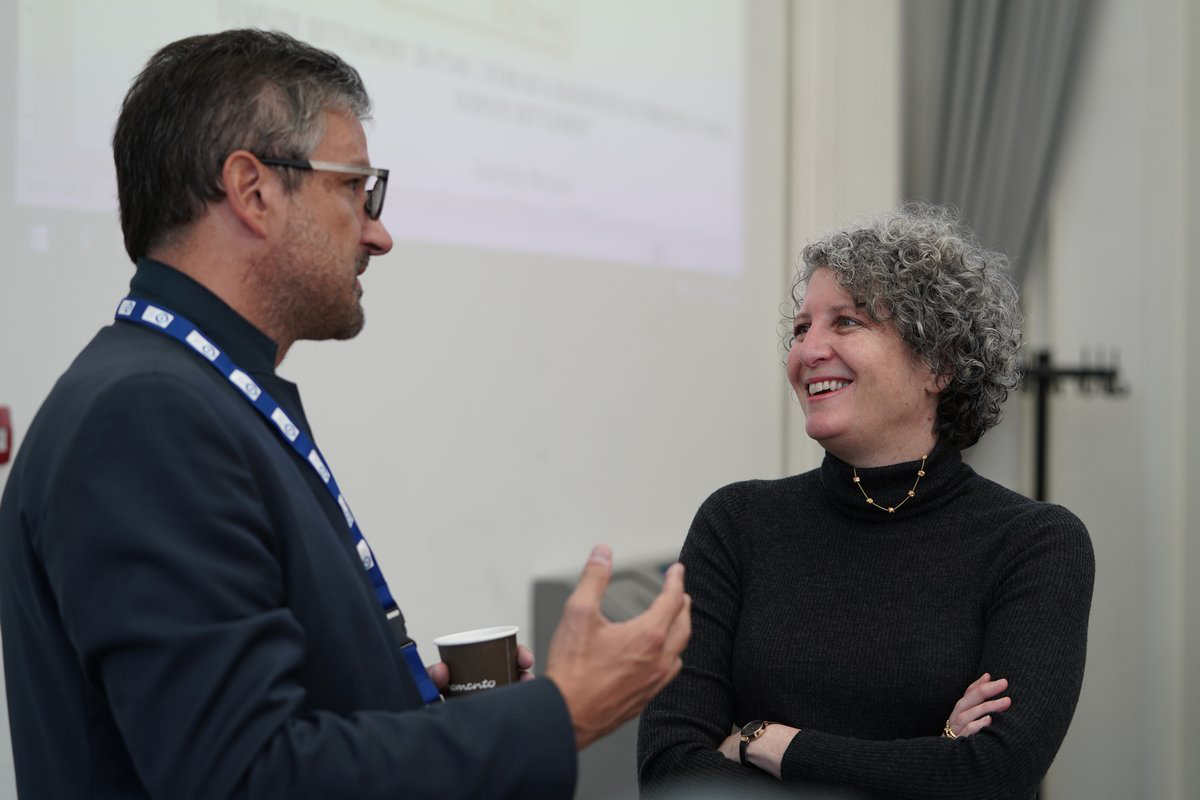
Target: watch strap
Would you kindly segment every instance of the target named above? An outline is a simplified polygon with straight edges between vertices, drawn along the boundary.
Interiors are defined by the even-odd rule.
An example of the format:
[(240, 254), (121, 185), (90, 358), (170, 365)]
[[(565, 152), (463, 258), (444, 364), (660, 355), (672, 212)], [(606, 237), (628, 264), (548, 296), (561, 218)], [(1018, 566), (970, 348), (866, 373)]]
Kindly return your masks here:
[(749, 723), (742, 728), (739, 735), (739, 754), (740, 760), (743, 766), (750, 767), (754, 766), (748, 761), (747, 752), (749, 743), (763, 735), (766, 728), (770, 723), (762, 720), (756, 720)]

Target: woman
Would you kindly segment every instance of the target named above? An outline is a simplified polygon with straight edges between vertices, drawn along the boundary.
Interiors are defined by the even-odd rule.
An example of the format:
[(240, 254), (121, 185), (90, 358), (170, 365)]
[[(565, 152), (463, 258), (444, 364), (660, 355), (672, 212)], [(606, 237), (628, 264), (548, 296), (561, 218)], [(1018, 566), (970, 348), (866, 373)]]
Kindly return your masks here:
[(950, 212), (934, 206), (911, 205), (807, 246), (793, 293), (795, 313), (786, 371), (805, 416), (805, 429), (827, 452), (819, 469), (781, 480), (740, 482), (717, 491), (699, 509), (681, 553), (694, 606), (694, 627), (682, 674), (643, 712), (639, 733), (639, 776), (644, 789), (686, 779), (742, 785), (774, 777), (789, 786), (820, 784), (880, 797), (1034, 797), (1068, 727), (1082, 680), (1095, 560), (1086, 528), (1069, 510), (1025, 498), (975, 474), (959, 454), (998, 421), (1001, 404), (1017, 381), (1020, 317), (1004, 256), (981, 248)]

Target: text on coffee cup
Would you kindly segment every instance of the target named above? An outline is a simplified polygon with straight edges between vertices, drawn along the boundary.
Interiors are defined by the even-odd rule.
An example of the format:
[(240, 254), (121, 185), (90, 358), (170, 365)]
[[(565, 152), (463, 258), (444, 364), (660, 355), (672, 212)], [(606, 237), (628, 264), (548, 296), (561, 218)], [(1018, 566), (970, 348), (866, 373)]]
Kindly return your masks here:
[(467, 692), (495, 688), (497, 684), (495, 680), (491, 679), (485, 679), (481, 681), (464, 683), (451, 683), (448, 687), (449, 691), (454, 693)]

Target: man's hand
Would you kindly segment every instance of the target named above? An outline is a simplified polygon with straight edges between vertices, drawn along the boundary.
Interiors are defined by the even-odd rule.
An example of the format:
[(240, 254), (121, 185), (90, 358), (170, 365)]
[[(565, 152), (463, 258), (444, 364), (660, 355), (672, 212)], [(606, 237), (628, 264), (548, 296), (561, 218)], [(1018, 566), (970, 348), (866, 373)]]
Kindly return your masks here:
[(668, 569), (661, 593), (644, 613), (628, 621), (615, 623), (603, 618), (599, 606), (612, 574), (611, 549), (601, 544), (593, 550), (577, 586), (565, 604), (562, 618), (551, 641), (544, 674), (555, 682), (563, 696), (574, 725), (577, 749), (583, 748), (639, 713), (648, 701), (678, 674), (682, 666), (681, 654), (691, 633), (690, 597), (683, 592), (683, 565), (675, 564)]
[[(518, 677), (519, 681), (531, 680), (534, 676), (531, 671), (534, 661), (534, 655), (526, 646), (518, 644), (517, 649), (517, 663), (520, 673)], [(448, 685), (450, 676), (447, 665), (443, 662), (438, 662), (426, 666), (427, 673), (437, 689), (441, 691)]]

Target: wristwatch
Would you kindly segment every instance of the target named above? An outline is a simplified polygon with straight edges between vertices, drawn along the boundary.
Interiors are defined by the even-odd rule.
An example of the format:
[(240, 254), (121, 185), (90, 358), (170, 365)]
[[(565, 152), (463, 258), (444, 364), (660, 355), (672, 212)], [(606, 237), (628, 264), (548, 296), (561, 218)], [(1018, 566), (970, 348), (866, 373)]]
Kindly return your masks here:
[(766, 728), (770, 723), (762, 720), (754, 720), (743, 726), (740, 732), (739, 754), (742, 765), (748, 767), (752, 766), (747, 759), (747, 750), (749, 742), (758, 738), (764, 733)]

